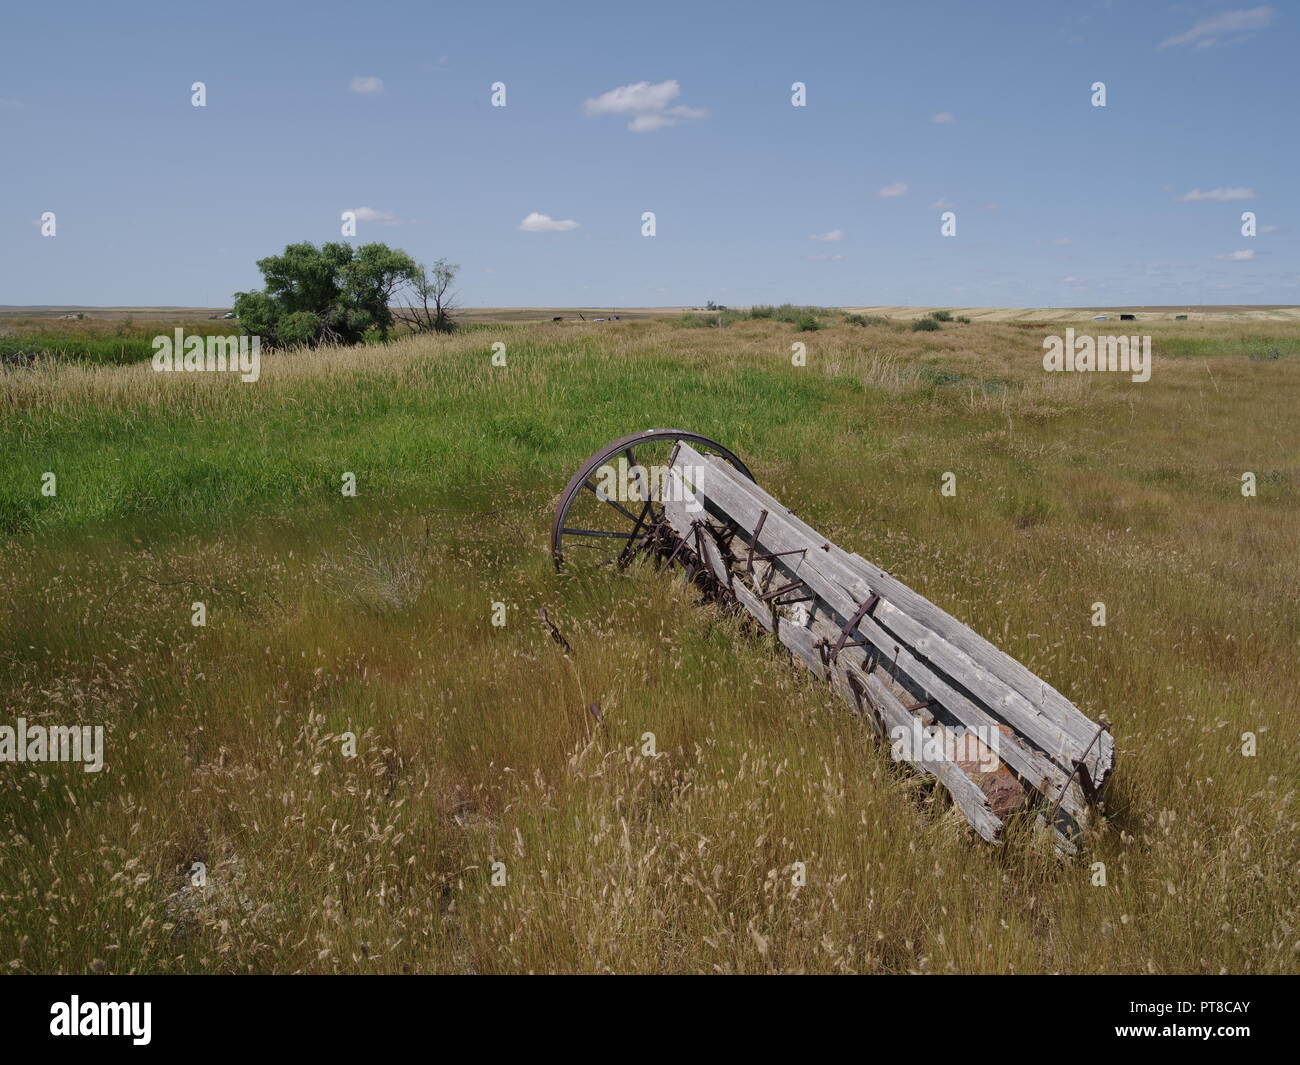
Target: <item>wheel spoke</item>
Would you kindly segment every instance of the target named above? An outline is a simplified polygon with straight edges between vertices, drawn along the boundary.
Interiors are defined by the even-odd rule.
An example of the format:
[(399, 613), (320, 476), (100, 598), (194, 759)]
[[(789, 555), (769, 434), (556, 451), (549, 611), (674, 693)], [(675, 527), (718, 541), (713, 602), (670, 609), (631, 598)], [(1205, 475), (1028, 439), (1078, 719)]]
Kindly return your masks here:
[[(611, 499), (601, 499), (597, 494), (597, 499), (601, 502), (612, 507), (631, 520), (635, 522), (637, 520), (636, 515), (621, 505), (618, 501)], [(583, 485), (595, 495), (597, 490), (591, 481), (587, 481)]]
[(630, 470), (638, 470), (636, 477), (642, 500), (649, 500), (650, 487), (647, 483), (648, 475), (648, 470), (638, 466), (633, 450), (630, 446), (625, 448), (623, 454), (627, 459)]
[(560, 531), (565, 535), (592, 537), (611, 538), (630, 540), (635, 535), (635, 531), (630, 533), (601, 530), (591, 530), (565, 527)]

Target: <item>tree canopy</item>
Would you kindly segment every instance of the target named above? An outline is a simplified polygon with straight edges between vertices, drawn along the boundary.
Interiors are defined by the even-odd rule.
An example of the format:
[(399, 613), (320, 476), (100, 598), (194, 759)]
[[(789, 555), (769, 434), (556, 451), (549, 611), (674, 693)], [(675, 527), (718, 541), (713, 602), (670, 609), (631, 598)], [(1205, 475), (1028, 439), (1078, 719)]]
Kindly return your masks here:
[(247, 332), (264, 336), (273, 344), (284, 346), (360, 342), (372, 330), (386, 337), (395, 322), (390, 305), (398, 291), (409, 288), (418, 293), (428, 282), (426, 271), (406, 252), (377, 242), (355, 247), (342, 243), (328, 243), (318, 246), (306, 242), (288, 245), (282, 254), (266, 257), (257, 263), (266, 283), (264, 289), (235, 293), (234, 312)]

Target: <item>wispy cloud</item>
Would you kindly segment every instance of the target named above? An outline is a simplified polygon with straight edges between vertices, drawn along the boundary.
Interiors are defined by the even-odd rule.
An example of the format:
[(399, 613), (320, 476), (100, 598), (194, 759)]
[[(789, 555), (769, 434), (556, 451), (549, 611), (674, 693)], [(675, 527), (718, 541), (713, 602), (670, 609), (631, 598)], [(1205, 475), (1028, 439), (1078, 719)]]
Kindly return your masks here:
[(955, 209), (957, 205), (952, 201), (942, 197), (929, 205), (929, 210), (946, 210)]
[(1225, 260), (1237, 262), (1254, 260), (1256, 254), (1254, 250), (1247, 249), (1235, 251), (1218, 257)]
[(1159, 44), (1160, 49), (1191, 44), (1197, 48), (1211, 47), (1218, 42), (1221, 35), (1247, 32), (1267, 27), (1271, 22), (1275, 12), (1273, 7), (1265, 5), (1253, 8), (1230, 10), (1202, 19), (1183, 32), (1168, 38)]
[(362, 95), (376, 95), (382, 92), (384, 87), (381, 78), (374, 76), (355, 76), (350, 80), (349, 87), (352, 92)]
[(811, 235), (809, 239), (815, 241), (837, 242), (843, 240), (845, 234), (843, 230), (835, 229), (824, 233)]
[(832, 254), (822, 253), (804, 256), (807, 261), (842, 261), (845, 255), (837, 253)]
[(0, 98), (0, 110), (16, 110), (23, 106), (20, 100), (12, 98)]
[(1257, 198), (1257, 194), (1253, 188), (1241, 187), (1221, 187), (1203, 191), (1197, 188), (1177, 198), (1177, 202), (1189, 202), (1208, 201), (1225, 202)]
[(366, 206), (354, 208), (348, 208), (355, 216), (357, 221), (375, 223), (383, 225), (394, 225), (401, 224), (402, 220), (392, 212), (376, 209)]
[(1054, 239), (1052, 243), (1057, 246), (1066, 246), (1072, 243), (1071, 239), (1068, 237), (1059, 237)]
[(957, 121), (955, 117), (951, 112), (945, 111), (941, 111), (932, 116), (930, 122), (937, 124), (951, 124)]
[(560, 232), (570, 231), (579, 227), (580, 223), (574, 220), (556, 220), (545, 214), (532, 211), (518, 226), (519, 231), (537, 233)]
[(708, 114), (706, 109), (679, 104), (668, 106), (681, 95), (680, 85), (674, 78), (659, 83), (639, 82), (618, 87), (584, 101), (584, 111), (590, 116), (613, 115), (632, 115), (627, 128), (633, 132), (649, 132), (676, 125), (683, 121), (706, 118)]
[(900, 181), (884, 187), (878, 191), (877, 196), (881, 198), (894, 198), (903, 196), (907, 194), (909, 190), (909, 184)]

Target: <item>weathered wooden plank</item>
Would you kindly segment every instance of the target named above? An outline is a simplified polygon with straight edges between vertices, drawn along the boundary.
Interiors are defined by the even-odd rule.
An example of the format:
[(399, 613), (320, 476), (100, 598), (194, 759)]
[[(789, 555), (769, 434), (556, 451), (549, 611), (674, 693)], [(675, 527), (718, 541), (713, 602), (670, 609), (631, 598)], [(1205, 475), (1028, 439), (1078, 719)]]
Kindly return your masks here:
[[(1097, 726), (1070, 701), (1020, 663), (941, 608), (858, 555), (844, 551), (752, 482), (744, 481), (769, 512), (782, 515), (790, 525), (866, 580), (869, 591), (879, 593), (892, 607), (952, 646), (960, 655), (977, 687), (973, 689), (990, 708), (1015, 707), (1024, 713), (1044, 716), (1068, 738), (1064, 743), (1047, 741), (1043, 748), (1059, 753), (1067, 771), (1096, 735)], [(1113, 738), (1103, 733), (1085, 760), (1093, 780), (1102, 787), (1113, 764)], [(715, 473), (739, 484), (739, 479), (726, 464), (692, 451), (691, 463), (703, 464), (710, 482)]]
[[(886, 740), (891, 729), (911, 727), (912, 715), (878, 679), (864, 671), (863, 655), (844, 654), (836, 664), (828, 666), (818, 645), (833, 632), (833, 622), (811, 614), (809, 625), (800, 625), (782, 617), (742, 582), (734, 581), (730, 586), (740, 604), (769, 632), (776, 623), (778, 640), (817, 677), (828, 681), (847, 704), (858, 710), (862, 695), (871, 699), (867, 708), (873, 728)], [(987, 796), (961, 766), (946, 758), (931, 757), (903, 758), (922, 774), (934, 776), (942, 783), (978, 834), (990, 842), (1000, 842), (1002, 823), (993, 812)], [(666, 514), (679, 536), (695, 529), (684, 508), (665, 508)], [(848, 678), (853, 674), (860, 680), (857, 691)], [(935, 730), (931, 728), (924, 731), (927, 736)]]
[[(838, 614), (841, 626), (856, 612), (857, 604), (872, 593), (869, 587), (825, 548), (827, 542), (818, 535), (811, 539), (791, 521), (785, 507), (750, 484), (742, 485), (683, 444), (682, 461), (704, 471), (700, 479), (709, 483), (694, 485), (707, 510), (747, 531), (756, 527), (763, 511), (767, 511), (759, 538), (762, 551), (804, 551), (780, 558), (779, 565), (804, 582)], [(1082, 789), (1048, 753), (1054, 748), (1059, 751), (1066, 741), (1043, 715), (1026, 715), (1020, 706), (1012, 706), (1005, 717), (1018, 734), (999, 741), (999, 754), (1026, 782), (1054, 800), (1064, 789), (1065, 797), (1061, 804), (1064, 831), (1073, 833), (1088, 814)], [(996, 730), (1001, 721), (916, 656), (898, 639), (870, 618), (862, 618), (856, 631), (877, 647), (886, 661), (891, 661), (969, 726)], [(934, 641), (930, 649), (938, 666), (969, 688), (962, 673), (963, 664), (942, 641)]]
[[(819, 677), (830, 680), (838, 695), (852, 707), (859, 699), (848, 676), (856, 675), (862, 690), (884, 726), (884, 734), (895, 728), (912, 728), (913, 717), (890, 691), (874, 676), (854, 669), (845, 655), (832, 666), (824, 664), (817, 644), (828, 634), (815, 619), (810, 626), (796, 625), (785, 619), (777, 621), (777, 634), (780, 641)], [(948, 757), (935, 757), (924, 748), (901, 759), (923, 773), (938, 778), (978, 835), (990, 842), (999, 843), (1003, 824), (993, 813), (988, 798), (973, 779)], [(736, 581), (733, 587), (739, 591), (738, 599), (763, 623), (763, 617), (754, 610), (755, 605), (765, 611), (766, 605)], [(932, 727), (924, 730), (925, 735), (933, 734)]]
[[(1057, 722), (948, 641), (938, 637), (892, 602), (878, 604), (875, 619), (863, 619), (858, 628), (889, 657), (895, 644), (910, 644), (1047, 755), (1056, 768), (1045, 773), (1059, 790), (1085, 744), (1076, 742)], [(709, 483), (697, 486), (707, 504), (749, 531), (753, 529), (762, 510), (767, 512), (760, 536), (765, 550), (809, 549), (802, 558), (786, 556), (781, 562), (801, 577), (800, 567), (810, 565), (855, 602), (845, 621), (872, 592), (883, 595), (886, 586), (893, 595), (904, 593), (939, 614), (944, 613), (893, 579), (873, 586), (841, 560), (844, 553), (788, 511), (783, 505), (747, 480), (743, 485), (730, 472), (685, 447), (683, 453)], [(983, 708), (961, 694), (900, 645), (898, 662), (958, 716), (975, 715), (967, 724), (989, 727), (995, 723)], [(872, 624), (884, 628), (886, 615), (898, 630), (895, 634), (875, 630)], [(818, 587), (819, 593), (840, 612), (844, 607)], [(949, 630), (965, 627), (946, 614)], [(1082, 813), (1082, 790), (1076, 796), (1080, 806), (1071, 812)], [(1041, 779), (1036, 775), (1029, 778), (1036, 787)], [(1030, 772), (1029, 767), (1017, 766), (1020, 772)], [(1096, 726), (1087, 733), (1090, 741)], [(1039, 765), (1032, 772), (1045, 772)]]
[[(1073, 741), (1067, 757), (1077, 758), (1096, 734), (1097, 725), (1062, 694), (1023, 665), (934, 604), (858, 555), (845, 553), (846, 557), (891, 607), (918, 621), (954, 647), (968, 662), (972, 672), (990, 675), (1010, 691), (992, 705), (998, 706), (1021, 700), (1034, 711), (1045, 714)], [(1085, 760), (1092, 778), (1104, 782), (1113, 765), (1113, 739), (1104, 732)]]
[(712, 536), (697, 534), (697, 523), (709, 517), (702, 509), (693, 511), (688, 508), (682, 488), (683, 478), (680, 466), (673, 464), (668, 468), (665, 486), (666, 499), (662, 503), (665, 517), (672, 525), (678, 536), (684, 540), (689, 548), (698, 553), (715, 578), (729, 589), (732, 583), (731, 576), (725, 560)]
[[(844, 551), (751, 482), (755, 494), (778, 509), (789, 525), (866, 582), (865, 588), (838, 572), (830, 574), (852, 595), (877, 593), (886, 601), (875, 613), (877, 618), (893, 613), (903, 637), (910, 641), (923, 638), (933, 645), (935, 636), (949, 644), (963, 668), (952, 674), (995, 710), (1003, 704), (1017, 707), (1021, 712), (1038, 717), (1048, 716), (998, 675), (991, 658), (996, 657), (999, 665), (1010, 664), (1032, 679), (1031, 687), (1047, 686), (1018, 663), (940, 608), (860, 557)], [(1058, 693), (1067, 722), (1059, 722), (1054, 715), (1047, 719), (1059, 736), (1034, 741), (1052, 754), (1059, 753), (1066, 768), (1073, 768), (1067, 759), (1080, 755), (1095, 732), (1095, 726)], [(710, 479), (716, 474), (727, 477), (729, 472), (713, 466), (708, 470)], [(1077, 729), (1068, 723), (1076, 719), (1082, 723)], [(921, 644), (915, 644), (918, 650), (926, 650)]]
[[(734, 581), (731, 587), (741, 605), (769, 632), (776, 623), (778, 640), (819, 678), (830, 681), (834, 689), (849, 706), (859, 709), (863, 695), (870, 697), (873, 727), (885, 738), (895, 728), (912, 728), (913, 716), (887, 687), (868, 670), (865, 653), (859, 647), (843, 651), (835, 664), (828, 663), (820, 646), (830, 641), (839, 630), (828, 615), (813, 612), (807, 625), (800, 625), (782, 617), (740, 581)], [(938, 778), (979, 834), (990, 842), (999, 840), (1002, 825), (984, 791), (960, 764), (946, 757), (936, 759), (923, 750), (917, 756), (903, 759), (918, 769)], [(669, 515), (679, 535), (694, 528), (681, 511)], [(941, 731), (941, 726), (924, 726), (922, 736), (930, 737)], [(857, 677), (857, 690), (849, 676)]]

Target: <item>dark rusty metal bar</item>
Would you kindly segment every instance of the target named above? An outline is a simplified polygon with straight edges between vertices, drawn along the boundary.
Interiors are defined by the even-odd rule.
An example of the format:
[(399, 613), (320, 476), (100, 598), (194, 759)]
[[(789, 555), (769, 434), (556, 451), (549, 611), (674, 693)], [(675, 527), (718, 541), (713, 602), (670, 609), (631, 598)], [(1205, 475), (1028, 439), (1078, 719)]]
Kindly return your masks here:
[(557, 627), (550, 619), (545, 608), (538, 608), (537, 616), (549, 632), (554, 641), (559, 645), (566, 656), (572, 657), (573, 653), (570, 644)]
[[(602, 499), (601, 501), (630, 519), (635, 519), (635, 515), (629, 510), (621, 505), (617, 500), (611, 499)], [(588, 480), (581, 486), (586, 488), (596, 495), (598, 499), (600, 498), (598, 490), (592, 482)]]
[(753, 574), (753, 564), (755, 557), (755, 549), (758, 543), (758, 538), (768, 513), (766, 509), (762, 509), (751, 537), (746, 566), (747, 575), (752, 578)]
[(775, 599), (786, 592), (808, 587), (802, 580), (796, 580), (773, 591), (763, 593), (758, 596), (759, 599), (766, 601)]
[(799, 548), (786, 551), (753, 555), (751, 545), (751, 555), (753, 560), (762, 561), (769, 561), (787, 555), (797, 554), (806, 556), (807, 548)]
[(629, 537), (628, 542), (618, 557), (617, 561), (620, 569), (624, 568), (635, 552), (633, 542), (651, 511), (652, 505), (651, 501), (647, 499)]
[(830, 654), (830, 661), (834, 662), (845, 646), (863, 646), (862, 641), (852, 645), (848, 643), (850, 634), (878, 603), (880, 598), (878, 594), (873, 593), (870, 597), (860, 605), (855, 613), (845, 625), (836, 644)]
[(625, 533), (606, 530), (591, 530), (572, 528), (565, 528), (560, 530), (566, 535), (607, 538), (626, 539), (631, 540), (635, 533)]
[[(1109, 731), (1109, 723), (1103, 720), (1079, 759), (1073, 759), (1073, 769), (1066, 779), (1047, 819), (1048, 826), (1054, 825), (1056, 815), (1064, 799), (1070, 784), (1076, 773), (1081, 774), (1081, 786), (1088, 801), (1095, 804), (1096, 798), (1096, 791), (1086, 767), (1085, 761), (1088, 754), (1102, 733)], [(1086, 785), (1082, 782), (1085, 777), (1087, 781)]]

